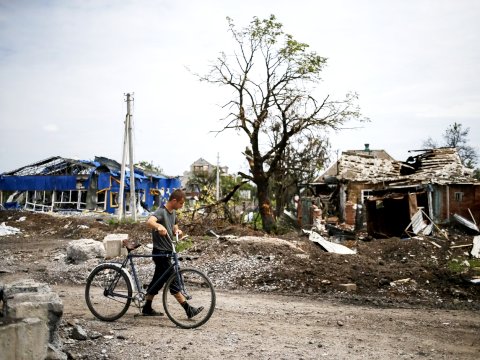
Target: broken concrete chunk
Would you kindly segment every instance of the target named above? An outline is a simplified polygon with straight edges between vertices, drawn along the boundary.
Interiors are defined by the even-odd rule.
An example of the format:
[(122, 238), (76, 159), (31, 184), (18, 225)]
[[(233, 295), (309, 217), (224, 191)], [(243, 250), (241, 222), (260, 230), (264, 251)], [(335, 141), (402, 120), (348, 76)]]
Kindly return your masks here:
[(69, 243), (67, 247), (67, 259), (76, 263), (85, 261), (92, 258), (105, 258), (105, 249), (102, 242), (96, 241), (92, 239), (80, 239), (78, 240), (74, 240)]
[(75, 340), (79, 340), (81, 341), (89, 339), (87, 333), (81, 326), (77, 325), (73, 327), (71, 335), (71, 338)]

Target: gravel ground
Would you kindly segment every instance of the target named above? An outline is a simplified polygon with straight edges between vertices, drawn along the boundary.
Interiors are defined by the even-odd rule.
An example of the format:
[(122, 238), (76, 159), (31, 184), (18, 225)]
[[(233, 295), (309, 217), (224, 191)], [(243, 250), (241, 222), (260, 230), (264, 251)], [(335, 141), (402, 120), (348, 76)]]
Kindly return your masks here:
[[(60, 294), (65, 306), (62, 333), (65, 352), (74, 359), (193, 358), (268, 358), (395, 359), (476, 359), (480, 357), (479, 314), (480, 286), (470, 282), (477, 274), (475, 267), (459, 266), (469, 259), (468, 246), (455, 246), (471, 243), (473, 237), (454, 228), (449, 229), (449, 240), (428, 238), (403, 240), (397, 238), (366, 241), (356, 239), (341, 243), (357, 251), (356, 255), (341, 255), (328, 253), (299, 232), (293, 231), (278, 237), (268, 237), (247, 228), (204, 222), (200, 224), (186, 223), (184, 228), (191, 236), (188, 250), (184, 253), (184, 264), (204, 270), (213, 281), (219, 295), (216, 311), (210, 321), (199, 329), (189, 331), (176, 328), (168, 319), (148, 319), (134, 317), (134, 309), (114, 324), (96, 321), (86, 307), (83, 298), (85, 278), (99, 260), (93, 259), (77, 264), (71, 263), (66, 256), (66, 247), (70, 241), (82, 238), (101, 240), (109, 233), (125, 233), (145, 245), (138, 250), (148, 252), (149, 236), (144, 224), (111, 224), (102, 216), (66, 216), (0, 211), (0, 222), (20, 231), (0, 237), (0, 283), (20, 278), (32, 278), (49, 284)], [(148, 258), (138, 264), (146, 282), (154, 269)], [(71, 332), (77, 325), (87, 332), (87, 340), (71, 339)], [(354, 284), (357, 290), (350, 292), (344, 291), (343, 284)], [(221, 238), (207, 235), (212, 227)]]

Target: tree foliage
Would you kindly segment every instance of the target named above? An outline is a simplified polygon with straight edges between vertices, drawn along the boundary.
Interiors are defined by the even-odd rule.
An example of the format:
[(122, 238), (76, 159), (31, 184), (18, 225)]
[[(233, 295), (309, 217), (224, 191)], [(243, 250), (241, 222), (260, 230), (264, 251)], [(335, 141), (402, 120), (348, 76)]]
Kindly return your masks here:
[[(191, 175), (186, 184), (188, 188), (199, 193), (199, 202), (203, 205), (208, 205), (216, 203), (216, 185), (217, 187), (216, 174), (217, 169), (215, 166), (211, 172), (204, 172)], [(228, 194), (235, 188), (241, 185), (241, 189), (253, 191), (252, 185), (248, 184), (242, 183), (242, 178), (237, 176), (227, 175), (224, 174), (219, 177), (219, 187), (220, 199)], [(240, 200), (240, 195), (238, 191), (235, 191), (232, 195), (231, 199), (234, 203), (238, 203)]]
[(140, 161), (134, 165), (148, 171), (149, 171), (160, 174), (163, 173), (163, 169), (159, 166), (153, 164), (153, 162), (141, 161)]
[(242, 177), (251, 181), (257, 186), (257, 195), (264, 229), (269, 233), (275, 224), (270, 198), (270, 180), (283, 166), (287, 149), (293, 149), (294, 143), (308, 134), (310, 138), (319, 137), (329, 129), (338, 130), (347, 120), (360, 117), (359, 108), (355, 105), (357, 94), (347, 94), (343, 100), (335, 100), (326, 95), (317, 100), (312, 94), (321, 80), (321, 74), (328, 60), (309, 49), (309, 45), (298, 41), (284, 31), (283, 26), (272, 14), (267, 20), (254, 17), (252, 22), (245, 28), (237, 29), (232, 19), (227, 18), (235, 49), (233, 56), (222, 52), (212, 66), (210, 72), (200, 79), (232, 90), (232, 99), (225, 104), (228, 114), (225, 118), (225, 126), (218, 132), (233, 129), (247, 138), (249, 144), (243, 153), (249, 165), (250, 174), (240, 173)]
[(272, 174), (271, 183), (272, 189), (275, 199), (275, 205), (276, 213), (280, 214), (287, 205), (294, 195), (299, 194), (301, 188), (312, 181), (318, 176), (320, 171), (328, 161), (328, 157), (330, 146), (328, 139), (315, 136), (316, 135), (307, 133), (299, 137), (297, 141), (293, 141), (286, 147), (284, 155), (278, 166), (276, 171)]

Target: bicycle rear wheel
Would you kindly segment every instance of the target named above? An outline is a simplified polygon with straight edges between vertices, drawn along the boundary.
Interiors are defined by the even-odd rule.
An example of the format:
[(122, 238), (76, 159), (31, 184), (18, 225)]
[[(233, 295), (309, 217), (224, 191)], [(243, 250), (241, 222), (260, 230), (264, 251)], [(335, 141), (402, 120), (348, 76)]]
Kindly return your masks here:
[(129, 308), (132, 298), (132, 287), (129, 279), (125, 273), (121, 271), (119, 267), (113, 264), (104, 264), (94, 269), (90, 274), (87, 279), (85, 291), (85, 299), (88, 307), (94, 316), (103, 321), (115, 321), (124, 315)]
[(178, 284), (181, 292), (187, 299), (190, 306), (197, 308), (203, 307), (202, 311), (190, 318), (188, 318), (186, 310), (182, 307), (170, 292), (171, 284), (174, 288), (178, 283), (177, 278), (177, 274), (173, 274), (169, 279), (165, 285), (163, 293), (163, 303), (165, 312), (171, 321), (181, 328), (196, 328), (207, 322), (214, 312), (216, 297), (214, 288), (211, 282), (206, 275), (197, 269), (189, 268), (179, 270), (181, 284)]

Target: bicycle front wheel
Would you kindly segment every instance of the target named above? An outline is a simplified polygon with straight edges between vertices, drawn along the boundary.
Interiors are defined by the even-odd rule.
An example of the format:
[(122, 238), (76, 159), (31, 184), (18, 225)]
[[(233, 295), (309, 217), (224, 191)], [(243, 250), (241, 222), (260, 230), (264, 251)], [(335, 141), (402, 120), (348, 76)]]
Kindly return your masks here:
[[(171, 276), (165, 285), (163, 293), (163, 303), (165, 312), (171, 321), (181, 328), (196, 328), (207, 322), (214, 312), (216, 297), (214, 288), (211, 282), (206, 275), (197, 269), (190, 268), (180, 269), (178, 277), (176, 273)], [(189, 311), (180, 305), (175, 297), (171, 293), (171, 288), (174, 291), (179, 290), (185, 297), (190, 307)], [(202, 310), (195, 314), (191, 312), (191, 308)]]
[(125, 273), (117, 266), (113, 264), (103, 264), (93, 270), (87, 279), (85, 293), (85, 299), (88, 307), (94, 316), (103, 321), (115, 321), (124, 315), (129, 308), (132, 298), (132, 287), (129, 279)]

